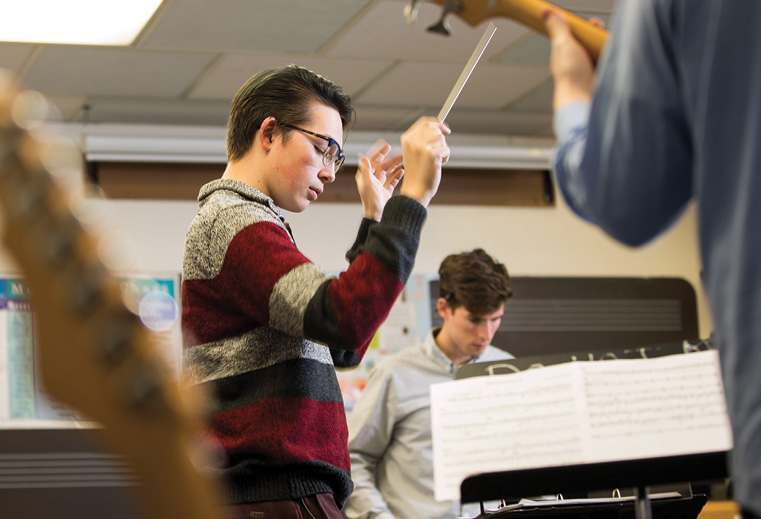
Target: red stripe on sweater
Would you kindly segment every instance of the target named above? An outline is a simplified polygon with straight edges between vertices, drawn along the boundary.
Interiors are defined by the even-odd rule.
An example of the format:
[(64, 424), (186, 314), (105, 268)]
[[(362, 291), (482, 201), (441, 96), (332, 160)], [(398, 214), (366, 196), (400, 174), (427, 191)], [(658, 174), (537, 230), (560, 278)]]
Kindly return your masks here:
[(347, 447), (348, 435), (344, 407), (341, 402), (325, 402), (295, 398), (270, 398), (244, 408), (216, 414), (210, 427), (230, 458), (242, 453), (248, 458), (260, 459), (275, 465), (281, 465), (311, 461), (321, 461), (346, 471), (351, 470)]
[[(240, 231), (230, 243), (220, 276), (236, 276), (228, 281), (233, 284), (242, 283), (254, 290), (257, 297), (261, 296), (266, 307), (269, 303), (270, 293), (280, 278), (296, 267), (311, 262), (297, 248), (284, 229), (271, 222), (261, 222), (249, 226)], [(242, 302), (249, 302), (248, 292), (243, 292)], [(241, 279), (241, 273), (250, 274)], [(241, 289), (239, 288), (233, 292), (240, 293)]]
[(346, 282), (347, 276), (342, 274), (337, 282), (332, 282), (329, 289), (341, 332), (347, 343), (359, 345), (360, 359), (378, 328), (386, 319), (393, 305), (403, 289), (403, 285), (396, 274), (389, 269), (372, 254), (363, 252), (358, 255), (351, 266), (354, 272), (363, 272), (362, 276), (352, 276), (350, 284)]
[(220, 272), (214, 278), (184, 280), (182, 290), (183, 316), (183, 329), (187, 337), (186, 346), (205, 343), (238, 335), (259, 325), (269, 324), (269, 299), (274, 286), (280, 278), (294, 268), (309, 261), (296, 247), (285, 230), (270, 222), (261, 222), (247, 226), (236, 235), (229, 245)]
[(241, 334), (257, 327), (257, 323), (236, 311), (234, 307), (226, 302), (219, 299), (219, 285), (199, 280), (183, 281), (182, 288), (182, 316), (183, 348), (189, 348), (196, 345), (210, 342)]

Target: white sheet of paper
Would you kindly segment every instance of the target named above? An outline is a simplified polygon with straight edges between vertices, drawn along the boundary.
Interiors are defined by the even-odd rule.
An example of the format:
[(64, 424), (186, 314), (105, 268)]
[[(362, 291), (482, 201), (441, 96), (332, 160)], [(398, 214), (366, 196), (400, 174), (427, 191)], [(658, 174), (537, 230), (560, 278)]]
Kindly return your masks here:
[(397, 328), (381, 326), (378, 332), (379, 340), (379, 348), (383, 354), (392, 354), (421, 343), (423, 339), (419, 334), (405, 332)]
[(729, 450), (732, 446), (717, 352), (707, 351), (659, 358), (567, 363), (513, 374), (471, 378), (431, 386), (435, 499), (441, 500), (459, 499), (461, 481), (472, 474), (532, 468), (689, 454)]

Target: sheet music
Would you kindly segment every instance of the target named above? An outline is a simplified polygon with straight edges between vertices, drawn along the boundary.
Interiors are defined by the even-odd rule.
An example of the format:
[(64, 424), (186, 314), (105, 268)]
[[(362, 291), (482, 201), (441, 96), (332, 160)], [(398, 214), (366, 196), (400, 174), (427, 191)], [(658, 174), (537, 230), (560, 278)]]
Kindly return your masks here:
[(584, 397), (588, 407), (585, 434), (590, 437), (586, 461), (606, 461), (620, 456), (621, 445), (626, 444), (627, 459), (632, 459), (725, 450), (731, 448), (731, 437), (719, 367), (718, 354), (715, 350), (697, 354), (665, 356), (657, 362), (642, 361), (630, 362), (605, 362), (605, 369), (593, 370), (590, 365), (585, 368), (583, 387)]
[(576, 362), (491, 377), (479, 377), (432, 385), (431, 390), (435, 492), (436, 500), (458, 499), (461, 480), (470, 475), (487, 472), (720, 451), (732, 449), (716, 350), (654, 359)]

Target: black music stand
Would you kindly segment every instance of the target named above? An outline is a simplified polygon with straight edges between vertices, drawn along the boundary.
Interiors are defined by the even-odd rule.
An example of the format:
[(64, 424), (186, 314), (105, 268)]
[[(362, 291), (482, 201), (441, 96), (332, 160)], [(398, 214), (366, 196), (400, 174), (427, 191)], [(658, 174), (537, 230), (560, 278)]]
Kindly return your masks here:
[[(559, 501), (557, 505), (553, 504), (543, 503), (548, 506), (528, 506), (512, 509), (507, 508), (484, 512), (475, 519), (635, 519), (636, 510), (632, 501), (608, 502), (594, 501), (590, 504), (575, 501), (573, 504), (567, 504), (563, 501)], [(661, 498), (653, 500), (653, 517), (657, 519), (695, 519), (699, 514), (707, 500), (707, 496), (701, 494), (678, 497)]]
[[(634, 516), (638, 519), (649, 519), (653, 517), (652, 506), (648, 493), (648, 486), (688, 482), (719, 480), (727, 477), (727, 452), (713, 452), (711, 453), (644, 459), (519, 470), (479, 474), (468, 477), (461, 483), (461, 502), (479, 502), (509, 498), (518, 498), (535, 495), (573, 493), (610, 488), (637, 488), (634, 506)], [(697, 502), (690, 504), (683, 502), (681, 517), (691, 517), (690, 507), (698, 506), (695, 517), (704, 503), (704, 498), (703, 503)], [(549, 510), (538, 511), (533, 517), (547, 517)], [(576, 514), (590, 516), (589, 510), (583, 513)], [(553, 515), (559, 515), (557, 509), (552, 509)], [(524, 512), (520, 517), (530, 517)]]

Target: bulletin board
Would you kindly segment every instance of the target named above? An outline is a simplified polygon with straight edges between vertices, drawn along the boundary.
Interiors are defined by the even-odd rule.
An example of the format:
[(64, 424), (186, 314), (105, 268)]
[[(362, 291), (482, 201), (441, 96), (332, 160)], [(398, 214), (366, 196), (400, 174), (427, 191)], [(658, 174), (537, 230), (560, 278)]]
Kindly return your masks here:
[[(86, 418), (50, 398), (41, 383), (36, 360), (35, 320), (29, 297), (29, 289), (21, 276), (0, 276), (0, 428), (27, 427), (43, 427), (55, 421), (79, 422)], [(119, 276), (124, 304), (138, 316), (149, 330), (149, 338), (162, 353), (171, 372), (179, 378), (181, 362), (181, 337), (179, 317), (179, 274), (136, 274)]]

